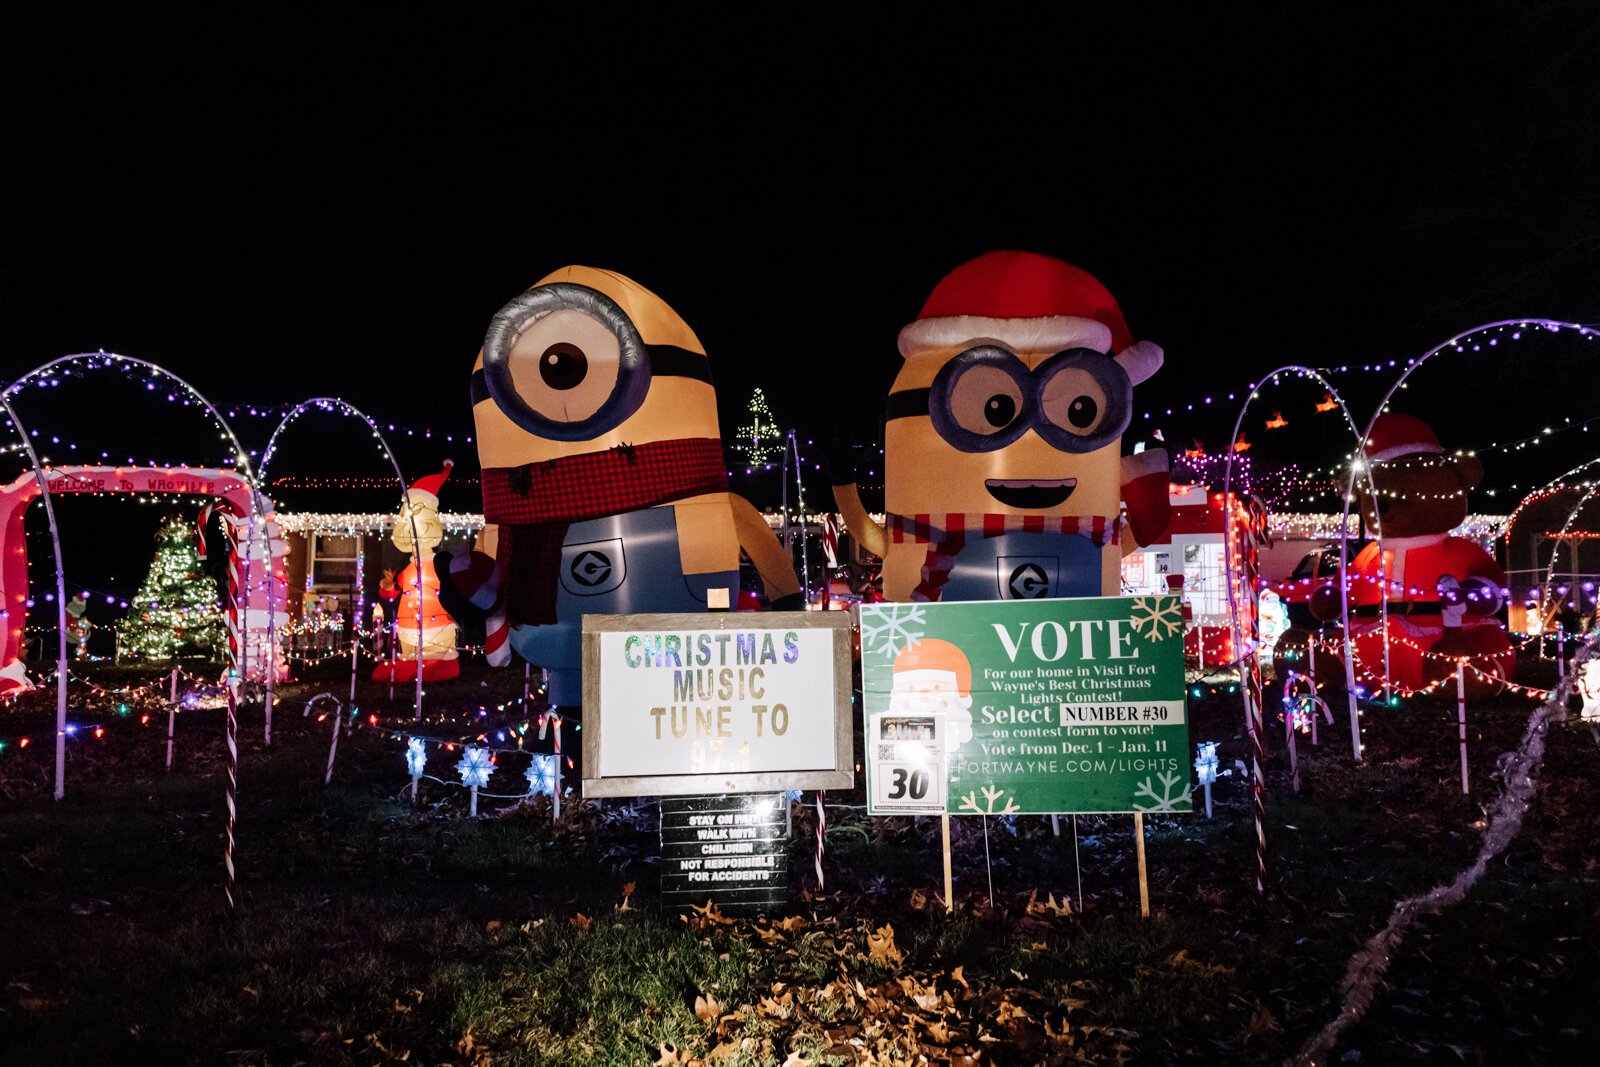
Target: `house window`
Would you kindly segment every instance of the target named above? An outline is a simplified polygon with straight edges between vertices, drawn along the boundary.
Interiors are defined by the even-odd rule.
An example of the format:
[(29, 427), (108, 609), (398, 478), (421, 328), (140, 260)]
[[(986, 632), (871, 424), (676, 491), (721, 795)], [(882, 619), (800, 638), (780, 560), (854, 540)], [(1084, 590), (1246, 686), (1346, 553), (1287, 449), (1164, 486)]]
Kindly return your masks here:
[(354, 594), (357, 569), (357, 557), (360, 550), (360, 539), (351, 535), (317, 534), (313, 536), (312, 554), (309, 566), (310, 588), (313, 592), (346, 596)]

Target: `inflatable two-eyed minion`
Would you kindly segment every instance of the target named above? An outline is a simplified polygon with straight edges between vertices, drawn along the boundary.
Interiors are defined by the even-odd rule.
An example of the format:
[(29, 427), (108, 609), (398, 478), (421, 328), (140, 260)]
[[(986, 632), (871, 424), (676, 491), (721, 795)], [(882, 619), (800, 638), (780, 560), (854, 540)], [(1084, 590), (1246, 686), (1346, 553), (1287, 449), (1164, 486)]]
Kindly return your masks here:
[(1135, 342), (1115, 299), (1092, 274), (1058, 259), (1026, 252), (989, 252), (955, 269), (936, 286), (918, 318), (899, 333), (902, 364), (887, 400), (885, 438), (885, 524), (876, 524), (863, 506), (851, 473), (835, 470), (835, 499), (850, 531), (866, 549), (883, 557), (884, 596), (893, 601), (955, 601), (1113, 595), (1119, 593), (1122, 551), (1150, 543), (1164, 534), (1170, 515), (1167, 457), (1160, 449), (1124, 457), (1120, 445), (1131, 420), (1133, 388), (1161, 367), (1162, 349), (1147, 341)]

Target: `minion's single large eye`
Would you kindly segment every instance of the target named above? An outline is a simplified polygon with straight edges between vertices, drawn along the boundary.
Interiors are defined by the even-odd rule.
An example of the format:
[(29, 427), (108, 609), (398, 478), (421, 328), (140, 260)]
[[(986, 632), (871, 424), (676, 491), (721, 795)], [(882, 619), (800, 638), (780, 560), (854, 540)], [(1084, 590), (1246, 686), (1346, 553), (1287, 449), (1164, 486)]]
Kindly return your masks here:
[(1131, 384), (1125, 371), (1108, 355), (1084, 349), (1059, 352), (1041, 365), (1036, 373), (1039, 381), (1040, 433), (1056, 447), (1069, 452), (1094, 451), (1119, 437), (1126, 429), (1131, 419)]
[(561, 425), (583, 424), (595, 416), (606, 403), (617, 386), (621, 368), (621, 345), (612, 330), (604, 323), (580, 311), (564, 308), (547, 314), (526, 326), (508, 352), (509, 373), (518, 398), (533, 412)]
[(929, 391), (929, 413), (936, 431), (947, 441), (962, 451), (977, 452), (1001, 448), (1017, 439), (1026, 428), (1029, 403), (1026, 389), (1027, 369), (1015, 355), (993, 346), (980, 346), (958, 354), (939, 371)]
[(651, 377), (646, 349), (631, 321), (613, 301), (591, 288), (569, 283), (553, 283), (522, 294), (497, 313), (484, 344), (484, 379), (489, 393), (498, 407), (520, 427), (543, 438), (568, 441), (592, 439), (616, 427), (636, 411), (648, 391)]

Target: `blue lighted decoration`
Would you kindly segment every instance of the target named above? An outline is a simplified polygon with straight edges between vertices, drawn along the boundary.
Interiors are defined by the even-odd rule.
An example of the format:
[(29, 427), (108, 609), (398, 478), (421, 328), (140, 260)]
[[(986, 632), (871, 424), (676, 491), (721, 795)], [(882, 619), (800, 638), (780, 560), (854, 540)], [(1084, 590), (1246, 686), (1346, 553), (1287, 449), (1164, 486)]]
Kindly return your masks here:
[(491, 753), (488, 749), (469, 747), (464, 750), (462, 759), (456, 764), (456, 770), (460, 774), (463, 785), (473, 788), (486, 787), (490, 776), (494, 768), (491, 759)]
[(408, 772), (413, 778), (419, 777), (423, 774), (427, 759), (426, 747), (424, 741), (419, 738), (409, 738), (405, 755)]
[(551, 754), (537, 754), (532, 754), (532, 760), (525, 774), (529, 784), (528, 796), (545, 795), (554, 796), (557, 779), (558, 756)]

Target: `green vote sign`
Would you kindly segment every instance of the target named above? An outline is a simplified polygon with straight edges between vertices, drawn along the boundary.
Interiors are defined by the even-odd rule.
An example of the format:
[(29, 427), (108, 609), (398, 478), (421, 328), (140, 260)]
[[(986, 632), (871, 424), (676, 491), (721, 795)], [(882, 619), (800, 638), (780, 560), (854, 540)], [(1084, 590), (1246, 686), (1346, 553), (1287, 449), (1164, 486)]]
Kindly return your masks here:
[(1178, 597), (1152, 596), (922, 604), (867, 604), (860, 607), (869, 812), (876, 814), (952, 813), (959, 814), (1187, 812), (1191, 810), (1182, 619)]

